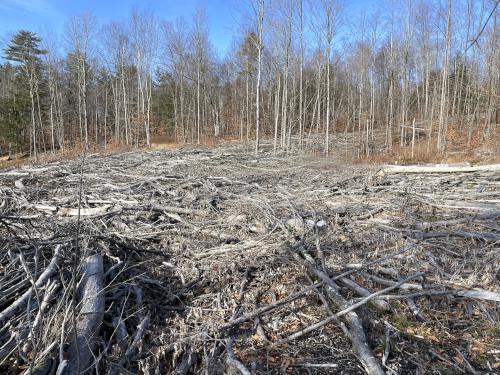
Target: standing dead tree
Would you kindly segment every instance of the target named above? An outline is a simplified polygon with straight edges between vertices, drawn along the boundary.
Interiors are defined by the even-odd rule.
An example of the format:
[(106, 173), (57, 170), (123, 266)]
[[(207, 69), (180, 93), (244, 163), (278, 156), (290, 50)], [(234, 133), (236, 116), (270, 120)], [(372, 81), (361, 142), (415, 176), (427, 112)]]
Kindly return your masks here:
[(264, 0), (256, 0), (257, 4), (252, 3), (252, 5), (256, 22), (257, 38), (254, 42), (257, 52), (257, 71), (256, 94), (255, 104), (256, 106), (256, 119), (255, 138), (255, 145), (254, 149), (255, 153), (259, 153), (259, 143), (260, 121), (260, 97), (261, 85), (262, 63), (263, 35), (264, 9)]

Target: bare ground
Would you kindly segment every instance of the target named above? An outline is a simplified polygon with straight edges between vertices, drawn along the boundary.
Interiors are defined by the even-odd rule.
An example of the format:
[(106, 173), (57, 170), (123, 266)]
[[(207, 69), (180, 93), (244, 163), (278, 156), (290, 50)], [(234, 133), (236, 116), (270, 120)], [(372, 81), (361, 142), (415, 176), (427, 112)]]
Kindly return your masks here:
[[(254, 157), (237, 146), (225, 146), (210, 150), (143, 151), (104, 156), (86, 156), (81, 175), (81, 159), (0, 171), (0, 323), (0, 370), (4, 373), (26, 373), (48, 374), (71, 364), (73, 349), (81, 336), (85, 343), (77, 351), (81, 357), (89, 353), (88, 367), (97, 364), (98, 373), (189, 374), (255, 373), (260, 374), (363, 374), (368, 366), (352, 336), (353, 313), (360, 319), (370, 354), (387, 374), (412, 374), (494, 372), (500, 369), (499, 248), (500, 172), (400, 175), (378, 175), (379, 165), (348, 165), (334, 157), (327, 159), (261, 153)], [(39, 281), (52, 262), (57, 265), (47, 279)], [(86, 298), (85, 285), (93, 285), (99, 291)], [(97, 272), (89, 273), (90, 262), (96, 260)], [(359, 306), (347, 314), (345, 310), (357, 302)], [(372, 293), (386, 289), (375, 297)]]

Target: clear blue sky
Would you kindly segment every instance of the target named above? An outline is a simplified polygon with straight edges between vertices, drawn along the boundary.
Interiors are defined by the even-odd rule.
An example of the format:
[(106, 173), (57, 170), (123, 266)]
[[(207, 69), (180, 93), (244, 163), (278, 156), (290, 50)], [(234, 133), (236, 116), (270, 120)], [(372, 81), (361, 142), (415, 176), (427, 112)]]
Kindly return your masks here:
[[(43, 30), (50, 29), (57, 33), (61, 33), (69, 16), (89, 11), (97, 18), (100, 26), (112, 20), (123, 20), (128, 17), (133, 6), (152, 10), (158, 18), (166, 20), (174, 20), (178, 17), (183, 17), (189, 22), (197, 8), (201, 6), (205, 9), (211, 40), (221, 55), (229, 49), (232, 39), (232, 35), (238, 29), (245, 0), (103, 0), (0, 0), (0, 42), (8, 33), (22, 29), (26, 29), (43, 34)], [(345, 0), (346, 4), (350, 10), (371, 7), (378, 2), (384, 0)]]
[(133, 6), (152, 10), (158, 18), (166, 20), (174, 20), (178, 17), (184, 17), (187, 21), (191, 20), (194, 13), (199, 6), (204, 7), (210, 32), (211, 40), (221, 54), (229, 48), (232, 38), (232, 34), (239, 21), (239, 9), (241, 5), (241, 0), (144, 0), (140, 1), (134, 0), (0, 0), (0, 36), (2, 40), (8, 32), (13, 32), (23, 28), (40, 33), (48, 27), (58, 33), (62, 31), (69, 16), (89, 11), (96, 17), (100, 25), (113, 20), (123, 20), (128, 17)]

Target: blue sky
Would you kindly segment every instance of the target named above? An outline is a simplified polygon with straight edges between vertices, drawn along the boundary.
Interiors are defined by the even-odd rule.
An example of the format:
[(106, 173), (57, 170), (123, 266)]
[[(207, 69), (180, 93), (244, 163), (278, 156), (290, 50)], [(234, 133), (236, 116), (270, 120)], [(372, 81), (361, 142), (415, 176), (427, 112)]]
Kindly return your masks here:
[(62, 31), (69, 16), (89, 11), (96, 17), (100, 25), (113, 20), (122, 20), (128, 17), (133, 6), (152, 10), (158, 18), (166, 20), (174, 20), (178, 17), (183, 17), (189, 22), (197, 8), (201, 5), (205, 10), (212, 42), (221, 53), (225, 53), (230, 46), (232, 38), (231, 34), (238, 25), (241, 4), (242, 0), (211, 0), (207, 1), (195, 0), (147, 0), (143, 1), (131, 0), (0, 0), (0, 37), (4, 38), (6, 34), (23, 28), (41, 33), (48, 28), (58, 33)]
[[(64, 26), (69, 16), (89, 11), (96, 17), (99, 23), (97, 27), (112, 20), (123, 20), (128, 17), (133, 6), (152, 10), (158, 18), (166, 20), (174, 20), (178, 17), (183, 17), (189, 22), (197, 8), (201, 6), (205, 9), (211, 40), (221, 55), (231, 47), (232, 35), (239, 27), (241, 20), (242, 9), (246, 0), (108, 0), (0, 0), (0, 41), (2, 41), (9, 32), (13, 32), (23, 28), (42, 34), (48, 29), (59, 34), (64, 30)], [(382, 0), (345, 0), (351, 10), (359, 8), (370, 7)]]

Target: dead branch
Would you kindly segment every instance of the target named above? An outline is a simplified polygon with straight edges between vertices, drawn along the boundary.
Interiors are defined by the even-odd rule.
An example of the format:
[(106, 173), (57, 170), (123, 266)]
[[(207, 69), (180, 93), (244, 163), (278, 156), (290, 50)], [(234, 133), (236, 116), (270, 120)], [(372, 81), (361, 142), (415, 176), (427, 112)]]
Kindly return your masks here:
[(33, 292), (35, 288), (40, 288), (44, 286), (47, 282), (51, 276), (55, 274), (58, 266), (61, 261), (61, 245), (57, 245), (55, 250), (54, 255), (51, 261), (47, 267), (41, 275), (37, 279), (34, 287), (31, 287), (7, 308), (0, 313), (0, 323), (4, 324), (3, 323), (14, 315), (20, 309), (24, 308)]
[[(184, 374), (194, 371), (218, 375), (237, 368), (233, 358), (253, 373), (272, 374), (283, 371), (328, 371), (337, 367), (348, 373), (359, 372), (359, 362), (372, 373), (427, 372), (441, 366), (451, 371), (491, 372), (496, 353), (480, 352), (487, 361), (478, 361), (470, 345), (496, 345), (492, 336), (498, 316), (498, 217), (499, 207), (498, 171), (402, 173), (386, 173), (384, 178), (370, 179), (375, 168), (360, 164), (339, 167), (335, 158), (313, 162), (294, 155), (248, 155), (235, 144), (219, 150), (136, 151), (112, 156), (95, 155), (87, 160), (79, 226), (75, 200), (79, 195), (80, 165), (79, 160), (53, 163), (44, 170), (28, 167), (0, 174), (0, 306), (3, 326), (0, 330), (0, 373), (28, 369), (38, 374), (57, 369), (67, 373), (75, 346), (82, 354), (80, 371), (126, 374), (164, 372)], [(86, 272), (88, 256), (98, 249), (105, 255), (95, 276)], [(70, 316), (74, 308), (88, 330), (78, 325), (76, 333), (87, 342), (74, 341)], [(84, 286), (96, 277), (102, 278), (101, 286), (86, 295)], [(83, 313), (84, 301), (90, 303), (94, 295), (99, 310)], [(71, 288), (73, 278), (81, 284), (74, 298)], [(37, 283), (51, 267), (56, 269), (46, 281)], [(78, 252), (75, 257), (75, 232), (79, 230)], [(471, 336), (458, 341), (465, 330)], [(289, 241), (298, 241), (289, 252)], [(228, 352), (225, 340), (233, 340)], [(372, 352), (377, 347), (382, 361)]]

